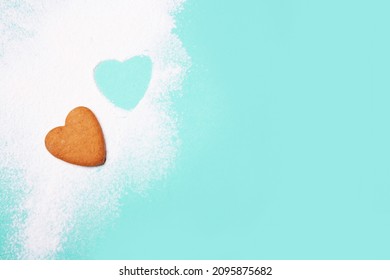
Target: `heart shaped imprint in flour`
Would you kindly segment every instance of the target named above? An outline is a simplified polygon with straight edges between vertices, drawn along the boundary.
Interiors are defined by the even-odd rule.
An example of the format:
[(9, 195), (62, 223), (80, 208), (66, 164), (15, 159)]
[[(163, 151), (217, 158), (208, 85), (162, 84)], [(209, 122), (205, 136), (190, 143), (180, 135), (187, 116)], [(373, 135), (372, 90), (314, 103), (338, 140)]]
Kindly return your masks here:
[(57, 127), (51, 130), (47, 135), (45, 139), (45, 144), (48, 151), (54, 156), (66, 162), (77, 165), (84, 166), (96, 166), (103, 165), (106, 160), (106, 150), (104, 136), (100, 125), (96, 117), (92, 111), (85, 107), (77, 107), (70, 112), (67, 117), (65, 122), (65, 126)]
[(144, 96), (150, 83), (152, 72), (152, 62), (149, 57), (141, 56), (137, 56), (122, 62), (114, 60), (110, 60), (104, 61), (97, 65), (94, 71), (94, 76), (96, 84), (99, 89), (107, 99), (111, 101), (116, 106), (126, 110), (130, 110), (136, 107), (137, 105)]

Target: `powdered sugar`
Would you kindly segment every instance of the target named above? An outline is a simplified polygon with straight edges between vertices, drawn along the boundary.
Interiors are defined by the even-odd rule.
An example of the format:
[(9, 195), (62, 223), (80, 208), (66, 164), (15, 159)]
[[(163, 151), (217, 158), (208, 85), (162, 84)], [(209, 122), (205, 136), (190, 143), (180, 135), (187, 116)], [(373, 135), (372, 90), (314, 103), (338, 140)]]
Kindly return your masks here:
[[(91, 215), (115, 211), (120, 196), (124, 188), (130, 187), (134, 190), (141, 191), (147, 187), (149, 182), (161, 178), (172, 167), (178, 147), (177, 125), (170, 101), (172, 91), (180, 88), (180, 84), (188, 63), (188, 58), (177, 36), (171, 33), (174, 25), (172, 12), (179, 8), (182, 1), (154, 0), (115, 1), (101, 0), (75, 1), (44, 1), (39, 4), (34, 1), (20, 1), (10, 9), (9, 16), (1, 21), (2, 31), (0, 38), (3, 54), (0, 58), (0, 154), (1, 158), (0, 169), (4, 192), (19, 194), (14, 219), (13, 235), (9, 238), (8, 247), (12, 258), (55, 258), (67, 236), (77, 222), (76, 217), (87, 213)], [(105, 135), (107, 147), (107, 161), (104, 166), (96, 168), (85, 168), (64, 163), (50, 155), (44, 147), (44, 137), (49, 130), (64, 123), (65, 117), (70, 110), (80, 105), (90, 107), (99, 119)], [(149, 55), (153, 63), (152, 79), (145, 96), (134, 110), (128, 111), (117, 108), (100, 93), (93, 78), (93, 69), (100, 61), (111, 59), (124, 60), (139, 55)], [(10, 174), (9, 169), (19, 174), (6, 182), (4, 178)], [(17, 26), (22, 27), (20, 31), (13, 31)], [(13, 32), (18, 32), (18, 37), (12, 36)]]

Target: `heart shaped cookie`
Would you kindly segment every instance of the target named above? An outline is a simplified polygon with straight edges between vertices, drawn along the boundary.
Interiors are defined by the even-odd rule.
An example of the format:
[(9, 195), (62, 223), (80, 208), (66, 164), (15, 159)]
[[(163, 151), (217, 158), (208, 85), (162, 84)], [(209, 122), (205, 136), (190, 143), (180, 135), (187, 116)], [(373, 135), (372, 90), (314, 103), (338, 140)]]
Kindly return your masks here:
[(100, 125), (97, 119), (91, 110), (85, 107), (77, 107), (70, 112), (66, 118), (65, 126), (57, 127), (51, 130), (47, 135), (45, 139), (45, 144), (48, 151), (54, 156), (69, 163), (82, 166), (95, 166), (104, 165), (106, 158), (106, 150), (104, 136)]

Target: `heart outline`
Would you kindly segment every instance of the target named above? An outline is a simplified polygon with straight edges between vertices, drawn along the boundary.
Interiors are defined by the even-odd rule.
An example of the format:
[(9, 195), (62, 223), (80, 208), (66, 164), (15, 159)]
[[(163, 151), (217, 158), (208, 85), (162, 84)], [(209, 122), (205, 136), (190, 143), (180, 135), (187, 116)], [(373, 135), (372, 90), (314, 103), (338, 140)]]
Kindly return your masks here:
[(145, 95), (150, 83), (152, 75), (152, 62), (149, 56), (136, 56), (124, 61), (112, 60), (106, 60), (99, 63), (94, 69), (94, 77), (95, 83), (100, 92), (112, 103), (116, 106), (123, 109), (128, 110), (134, 109)]

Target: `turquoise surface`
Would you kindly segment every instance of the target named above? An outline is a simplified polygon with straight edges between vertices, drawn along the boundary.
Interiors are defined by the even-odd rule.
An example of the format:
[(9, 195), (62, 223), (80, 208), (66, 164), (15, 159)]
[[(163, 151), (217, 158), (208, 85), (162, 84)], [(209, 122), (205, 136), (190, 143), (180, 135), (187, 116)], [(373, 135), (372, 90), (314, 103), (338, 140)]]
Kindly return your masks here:
[(165, 180), (159, 181), (145, 196), (131, 193), (121, 199), (123, 206), (119, 217), (104, 229), (99, 238), (91, 238), (80, 252), (65, 251), (60, 258), (103, 259), (390, 259), (390, 253), (390, 97), (390, 35), (390, 2), (377, 0), (364, 1), (340, 0), (315, 1), (261, 0), (227, 1), (188, 0), (177, 18), (177, 32), (192, 59), (192, 67), (183, 86), (183, 96), (174, 101), (176, 108), (181, 115), (181, 150), (175, 167)]
[(130, 195), (123, 200), (123, 211), (113, 227), (82, 257), (102, 259), (390, 259), (390, 127), (390, 42), (388, 32), (390, 25), (390, 1), (301, 1), (274, 0), (223, 1), (189, 0), (178, 18), (177, 31), (194, 63), (183, 88), (183, 97), (177, 100), (177, 108), (182, 114), (181, 136), (183, 145), (175, 170), (145, 197)]
[(129, 110), (135, 108), (144, 95), (150, 82), (152, 70), (152, 63), (149, 57), (137, 56), (122, 62), (114, 60), (102, 61), (94, 70), (94, 78), (97, 86), (104, 96), (109, 99), (112, 103), (121, 108)]

